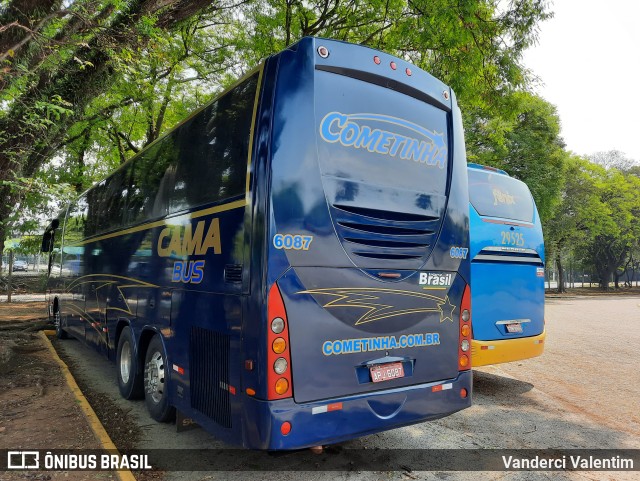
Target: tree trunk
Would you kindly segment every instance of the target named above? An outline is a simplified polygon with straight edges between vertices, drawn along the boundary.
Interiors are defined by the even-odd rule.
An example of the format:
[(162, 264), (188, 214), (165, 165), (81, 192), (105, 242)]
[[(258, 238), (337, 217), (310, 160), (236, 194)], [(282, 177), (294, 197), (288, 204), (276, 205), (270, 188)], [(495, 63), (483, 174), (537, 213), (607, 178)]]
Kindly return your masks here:
[(11, 303), (12, 301), (12, 275), (14, 259), (13, 256), (13, 250), (12, 250), (10, 251), (9, 252), (8, 267), (7, 286), (7, 303)]
[(565, 293), (566, 289), (564, 279), (564, 272), (560, 254), (558, 253), (556, 256), (555, 260), (558, 273), (557, 288), (557, 293)]
[(614, 270), (608, 267), (598, 273), (599, 277), (599, 285), (602, 291), (607, 291), (610, 289), (609, 285), (614, 274)]

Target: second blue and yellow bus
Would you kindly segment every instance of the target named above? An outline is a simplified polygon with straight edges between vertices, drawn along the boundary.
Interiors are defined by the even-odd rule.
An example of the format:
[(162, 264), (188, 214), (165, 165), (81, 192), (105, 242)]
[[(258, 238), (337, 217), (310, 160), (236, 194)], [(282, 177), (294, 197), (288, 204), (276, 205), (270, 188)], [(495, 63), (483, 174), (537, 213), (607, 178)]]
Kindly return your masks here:
[(545, 257), (542, 227), (534, 200), (526, 184), (510, 176), (503, 170), (470, 163), (468, 167), (470, 207), (470, 231), (471, 247), (470, 252), (472, 279), (473, 332), (472, 351), (474, 366), (502, 363), (525, 359), (541, 355), (544, 349), (545, 332), (544, 311), (544, 269)]
[(51, 224), (43, 239), (47, 251), (53, 246), (49, 301), (59, 336), (71, 335), (91, 345), (116, 362), (120, 392), (126, 398), (144, 397), (151, 417), (161, 422), (172, 419), (176, 409), (224, 441), (249, 448), (278, 450), (322, 445), (445, 416), (471, 405), (468, 188), (461, 116), (451, 89), (427, 73), (398, 58), (371, 49), (330, 40), (307, 38), (266, 60), (258, 68), (86, 192)]

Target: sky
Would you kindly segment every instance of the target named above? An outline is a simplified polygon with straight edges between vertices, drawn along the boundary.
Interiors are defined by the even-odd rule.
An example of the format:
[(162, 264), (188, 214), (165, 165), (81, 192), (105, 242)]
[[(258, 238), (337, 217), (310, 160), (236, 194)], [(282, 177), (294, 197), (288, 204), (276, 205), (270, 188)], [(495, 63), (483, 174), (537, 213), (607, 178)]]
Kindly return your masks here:
[(640, 26), (640, 0), (554, 0), (550, 10), (555, 12), (554, 18), (540, 24), (538, 45), (530, 48), (524, 55), (524, 63), (542, 82), (533, 90), (557, 107), (562, 127), (562, 135), (567, 149), (577, 154), (588, 155), (599, 151), (620, 150), (629, 158), (640, 161)]

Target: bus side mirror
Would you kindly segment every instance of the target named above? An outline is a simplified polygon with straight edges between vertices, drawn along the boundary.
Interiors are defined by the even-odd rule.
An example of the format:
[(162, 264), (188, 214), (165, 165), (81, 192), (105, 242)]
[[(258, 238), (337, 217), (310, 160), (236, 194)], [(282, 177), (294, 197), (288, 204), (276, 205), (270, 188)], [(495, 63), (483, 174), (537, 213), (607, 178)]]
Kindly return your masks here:
[(43, 235), (41, 248), (41, 252), (45, 252), (49, 253), (53, 251), (53, 232), (45, 232)]
[(47, 252), (49, 253), (53, 251), (53, 243), (55, 231), (59, 226), (59, 219), (52, 219), (52, 220), (45, 230), (42, 241), (41, 248), (41, 252)]

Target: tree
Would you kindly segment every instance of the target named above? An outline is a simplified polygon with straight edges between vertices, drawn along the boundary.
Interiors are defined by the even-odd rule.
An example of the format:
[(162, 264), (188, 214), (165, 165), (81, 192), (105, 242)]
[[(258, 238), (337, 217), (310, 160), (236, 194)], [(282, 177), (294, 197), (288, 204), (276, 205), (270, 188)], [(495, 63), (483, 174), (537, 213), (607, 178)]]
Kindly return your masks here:
[(563, 255), (579, 246), (586, 244), (600, 234), (604, 226), (601, 220), (608, 218), (609, 210), (600, 197), (599, 185), (597, 179), (604, 174), (603, 169), (577, 156), (571, 156), (566, 161), (565, 179), (560, 196), (560, 201), (554, 211), (554, 215), (545, 222), (545, 241), (546, 247), (556, 265), (558, 272), (558, 292), (565, 292), (564, 278)]
[(62, 2), (49, 1), (42, 4), (26, 0), (12, 0), (2, 12), (3, 20), (11, 20), (10, 28), (0, 30), (0, 55), (8, 66), (4, 68), (1, 82), (0, 141), (0, 222), (0, 252), (2, 251), (10, 213), (23, 194), (16, 187), (15, 179), (33, 176), (42, 164), (54, 154), (69, 128), (83, 116), (85, 108), (93, 98), (106, 91), (116, 78), (115, 74), (119, 59), (140, 50), (159, 32), (170, 30), (186, 19), (205, 9), (216, 10), (220, 5), (203, 0), (167, 0), (163, 2), (152, 0), (132, 0), (115, 3), (108, 0), (79, 0), (67, 6)]
[(597, 192), (597, 199), (604, 207), (603, 215), (599, 217), (597, 227), (584, 244), (578, 246), (578, 250), (594, 268), (598, 276), (600, 287), (604, 290), (608, 290), (610, 280), (614, 278), (616, 288), (619, 287), (619, 279), (623, 272), (623, 267), (640, 239), (640, 226), (637, 221), (640, 211), (640, 180), (634, 176), (624, 174), (614, 168), (607, 170), (597, 166), (593, 170)]
[(630, 169), (640, 167), (640, 165), (635, 161), (627, 157), (623, 152), (616, 150), (612, 150), (610, 151), (605, 151), (597, 152), (587, 156), (588, 159), (594, 163), (608, 169), (614, 168), (624, 172), (628, 171)]

